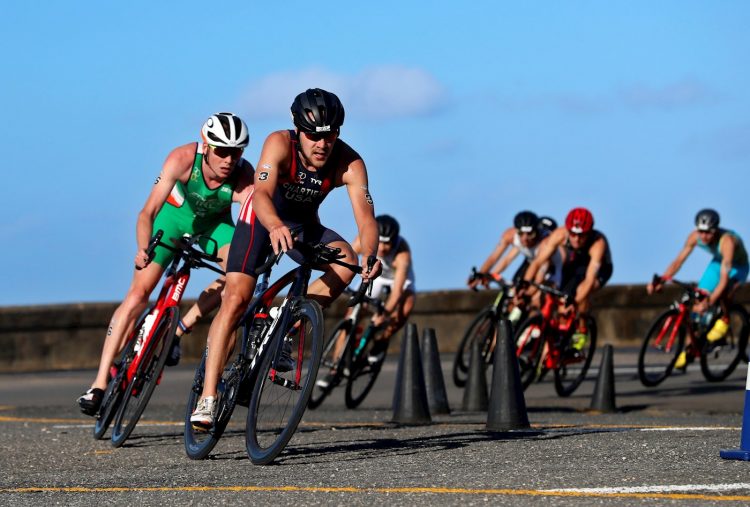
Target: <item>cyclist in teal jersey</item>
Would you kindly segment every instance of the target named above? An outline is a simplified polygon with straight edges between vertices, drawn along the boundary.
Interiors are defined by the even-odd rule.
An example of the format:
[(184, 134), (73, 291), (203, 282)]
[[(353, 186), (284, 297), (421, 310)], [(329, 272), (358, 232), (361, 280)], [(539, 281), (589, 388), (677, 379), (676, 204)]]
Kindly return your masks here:
[[(112, 316), (104, 343), (97, 376), (89, 389), (77, 399), (82, 412), (88, 415), (96, 415), (108, 382), (110, 368), (117, 354), (121, 351), (139, 316), (147, 306), (149, 297), (173, 257), (172, 251), (162, 247), (157, 247), (152, 258), (147, 257), (146, 248), (154, 232), (161, 229), (165, 240), (181, 237), (185, 234), (201, 234), (214, 240), (224, 270), (234, 227), (231, 215), (231, 202), (243, 202), (253, 191), (254, 166), (240, 156), (249, 142), (248, 128), (240, 118), (230, 113), (216, 113), (206, 120), (201, 131), (203, 143), (190, 143), (176, 148), (168, 155), (161, 172), (137, 220), (136, 235), (138, 249), (135, 258), (135, 270), (130, 287), (125, 298)], [(177, 329), (177, 337), (189, 332), (193, 325), (204, 315), (210, 312), (220, 304), (224, 281), (223, 277), (210, 284), (201, 294), (197, 302), (182, 318)], [(179, 340), (170, 352), (167, 364), (175, 365), (179, 360)], [(213, 254), (214, 242), (206, 238), (199, 246)]]
[[(736, 232), (719, 227), (720, 217), (714, 209), (703, 209), (696, 214), (695, 223), (696, 229), (690, 233), (682, 249), (676, 258), (667, 268), (660, 279), (669, 280), (676, 274), (696, 246), (708, 252), (713, 257), (699, 282), (698, 287), (708, 292), (708, 297), (696, 303), (693, 310), (699, 314), (705, 313), (710, 307), (719, 304), (723, 311), (724, 317), (718, 319), (707, 335), (709, 342), (717, 342), (724, 337), (728, 329), (728, 309), (735, 291), (748, 277), (749, 268), (747, 252), (741, 239)], [(663, 281), (647, 284), (648, 294), (661, 290)], [(675, 364), (675, 368), (685, 368), (687, 357), (684, 350)]]

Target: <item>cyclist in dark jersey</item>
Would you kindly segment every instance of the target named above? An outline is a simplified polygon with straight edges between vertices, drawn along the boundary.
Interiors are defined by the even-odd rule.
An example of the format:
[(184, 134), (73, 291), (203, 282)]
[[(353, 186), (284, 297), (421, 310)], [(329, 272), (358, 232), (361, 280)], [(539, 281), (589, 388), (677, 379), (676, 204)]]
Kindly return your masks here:
[[(149, 297), (174, 255), (170, 250), (159, 246), (155, 249), (153, 259), (149, 259), (145, 250), (154, 232), (160, 229), (164, 231), (163, 239), (178, 238), (185, 234), (202, 234), (216, 241), (219, 257), (226, 260), (234, 228), (230, 207), (233, 202), (242, 202), (252, 193), (254, 168), (241, 156), (249, 141), (247, 126), (240, 118), (230, 113), (216, 113), (206, 120), (201, 131), (202, 143), (190, 143), (174, 149), (167, 158), (152, 190), (137, 219), (136, 236), (138, 250), (135, 259), (136, 270), (127, 295), (112, 317), (103, 348), (97, 375), (90, 388), (78, 398), (79, 407), (86, 415), (96, 415), (107, 385), (110, 368), (116, 356), (123, 347), (138, 317), (147, 306)], [(220, 278), (203, 290), (197, 303), (180, 319), (177, 336), (187, 333), (202, 315), (209, 313), (219, 305), (224, 279)], [(171, 351), (167, 364), (174, 365), (179, 361), (179, 341)], [(205, 250), (209, 243), (207, 239), (199, 244)]]
[[(272, 132), (265, 140), (255, 178), (255, 192), (243, 205), (230, 249), (226, 285), (220, 310), (211, 324), (203, 392), (190, 421), (196, 430), (207, 430), (213, 425), (218, 380), (235, 343), (234, 329), (252, 297), (257, 278), (257, 269), (264, 261), (269, 252), (288, 251), (294, 259), (292, 230), (299, 230), (300, 239), (310, 242), (322, 242), (341, 249), (346, 263), (357, 263), (357, 257), (352, 248), (341, 236), (321, 224), (318, 215), (318, 206), (334, 188), (346, 185), (362, 245), (362, 279), (375, 279), (381, 272), (380, 262), (376, 261), (371, 271), (367, 266), (368, 258), (376, 256), (378, 245), (378, 230), (364, 162), (357, 152), (339, 138), (339, 131), (344, 119), (344, 108), (335, 94), (317, 88), (307, 90), (296, 97), (291, 107), (295, 129)], [(350, 270), (336, 265), (325, 266), (325, 273), (309, 286), (309, 296), (326, 306), (341, 293), (354, 277)]]
[[(574, 208), (567, 215), (565, 225), (552, 232), (534, 260), (530, 264), (524, 277), (526, 281), (534, 280), (539, 269), (562, 247), (563, 255), (561, 289), (570, 295), (577, 307), (579, 316), (577, 329), (572, 338), (573, 348), (580, 350), (587, 344), (588, 336), (584, 315), (589, 311), (590, 305), (589, 301), (591, 294), (603, 287), (612, 275), (613, 267), (609, 245), (606, 237), (600, 231), (593, 229), (594, 219), (590, 211), (584, 208)], [(527, 296), (536, 292), (532, 286), (523, 291)]]

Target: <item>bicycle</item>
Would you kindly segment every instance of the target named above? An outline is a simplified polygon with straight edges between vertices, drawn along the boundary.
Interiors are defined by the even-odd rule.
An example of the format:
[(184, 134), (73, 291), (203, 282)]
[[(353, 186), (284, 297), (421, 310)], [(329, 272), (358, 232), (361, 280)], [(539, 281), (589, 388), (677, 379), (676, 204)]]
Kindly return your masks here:
[[(259, 278), (254, 297), (237, 326), (241, 335), (238, 356), (224, 371), (218, 385), (216, 414), (214, 426), (206, 432), (196, 431), (189, 420), (202, 393), (206, 355), (196, 371), (186, 407), (184, 436), (186, 453), (191, 459), (203, 459), (208, 455), (221, 437), (237, 404), (248, 405), (246, 425), (246, 451), (253, 464), (268, 464), (282, 452), (293, 435), (303, 415), (317, 374), (322, 350), (323, 318), (319, 304), (305, 296), (312, 270), (320, 265), (333, 263), (346, 267), (356, 273), (361, 273), (361, 267), (340, 260), (343, 256), (338, 248), (331, 248), (323, 244), (310, 244), (295, 240), (293, 249), (303, 257), (300, 265), (288, 272), (271, 285), (268, 285), (272, 266), (281, 260), (283, 252), (270, 256), (266, 263), (258, 269)], [(276, 367), (285, 347), (295, 366), (285, 373)], [(274, 299), (286, 287), (288, 292), (279, 305), (274, 307)]]
[(467, 328), (455, 354), (453, 363), (452, 372), (454, 384), (459, 387), (465, 386), (468, 375), (470, 356), (472, 345), (475, 341), (479, 342), (481, 357), (486, 366), (492, 364), (497, 331), (497, 324), (501, 318), (508, 318), (514, 293), (514, 286), (502, 280), (497, 280), (487, 273), (478, 272), (476, 267), (472, 267), (472, 272), (470, 276), (471, 281), (479, 279), (486, 284), (495, 284), (499, 287), (499, 291), (492, 304), (484, 308), (476, 315)]
[(522, 385), (525, 390), (535, 380), (539, 379), (549, 370), (554, 371), (554, 383), (557, 394), (562, 397), (570, 396), (584, 380), (592, 361), (596, 346), (597, 328), (595, 319), (589, 315), (585, 315), (588, 339), (581, 349), (574, 347), (572, 341), (578, 318), (577, 310), (571, 315), (562, 315), (556, 310), (561, 305), (570, 305), (570, 295), (547, 285), (530, 283), (544, 293), (544, 300), (540, 312), (529, 316), (518, 328), (514, 336)]
[(647, 387), (657, 386), (671, 374), (680, 353), (685, 351), (688, 363), (700, 357), (701, 370), (707, 381), (716, 382), (726, 379), (734, 370), (742, 359), (747, 345), (750, 328), (748, 314), (742, 306), (733, 303), (729, 308), (729, 329), (722, 339), (712, 343), (707, 340), (706, 335), (723, 313), (720, 307), (709, 309), (707, 317), (691, 316), (693, 306), (696, 302), (708, 297), (708, 293), (697, 288), (695, 284), (682, 282), (674, 279), (664, 281), (659, 275), (654, 275), (653, 282), (670, 281), (683, 289), (683, 293), (655, 320), (647, 333), (640, 350), (638, 361), (638, 376), (643, 385)]
[[(378, 336), (382, 331), (382, 327), (373, 325), (372, 320), (364, 330), (358, 323), (361, 312), (365, 307), (371, 307), (375, 315), (383, 314), (384, 302), (380, 299), (363, 296), (357, 298), (359, 302), (352, 307), (351, 314), (337, 323), (324, 346), (321, 365), (323, 375), (331, 375), (327, 386), (323, 387), (316, 384), (311, 395), (308, 405), (312, 410), (319, 407), (327, 396), (346, 378), (345, 400), (346, 406), (351, 409), (358, 407), (374, 385), (385, 359), (385, 354), (374, 363), (368, 361), (369, 353)], [(345, 292), (354, 295), (355, 291), (347, 288)]]
[(190, 278), (190, 273), (193, 268), (205, 267), (223, 276), (225, 272), (207, 263), (222, 261), (216, 256), (217, 244), (211, 237), (205, 239), (214, 245), (214, 254), (210, 255), (197, 250), (194, 245), (204, 239), (199, 235), (172, 239), (174, 246), (161, 242), (163, 231), (159, 230), (151, 239), (146, 251), (151, 259), (156, 246), (161, 246), (176, 253), (164, 274), (164, 282), (155, 304), (144, 311), (130, 335), (120, 358), (112, 368), (112, 377), (103, 396), (94, 427), (94, 438), (101, 439), (114, 419), (111, 437), (112, 446), (120, 447), (132, 432), (140, 418), (156, 386), (160, 381), (165, 362), (172, 344), (180, 317), (179, 306)]

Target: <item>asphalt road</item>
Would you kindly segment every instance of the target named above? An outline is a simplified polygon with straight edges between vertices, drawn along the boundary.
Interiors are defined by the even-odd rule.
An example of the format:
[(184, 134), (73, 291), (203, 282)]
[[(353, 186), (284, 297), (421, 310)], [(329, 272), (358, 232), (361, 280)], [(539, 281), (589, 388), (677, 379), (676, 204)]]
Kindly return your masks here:
[(433, 417), (432, 425), (400, 426), (391, 423), (396, 361), (389, 360), (374, 391), (358, 410), (345, 410), (341, 388), (317, 410), (308, 412), (288, 448), (272, 466), (253, 466), (247, 458), (244, 443), (244, 408), (237, 409), (228, 430), (209, 460), (193, 461), (185, 456), (182, 439), (184, 405), (192, 377), (191, 364), (168, 369), (137, 429), (122, 448), (113, 449), (107, 440), (92, 439), (92, 419), (81, 415), (73, 402), (94, 376), (93, 371), (0, 375), (0, 505), (94, 505), (101, 504), (190, 505), (297, 502), (306, 505), (438, 504), (443, 505), (534, 505), (543, 500), (547, 505), (746, 505), (750, 503), (750, 462), (722, 460), (718, 450), (739, 447), (747, 369), (744, 364), (724, 383), (708, 384), (695, 364), (685, 374), (674, 375), (657, 388), (646, 389), (636, 380), (634, 350), (617, 349), (615, 354), (617, 414), (595, 414), (588, 411), (597, 369), (570, 399), (557, 398), (550, 379), (531, 386), (525, 395), (531, 429), (497, 434), (485, 431), (486, 413), (461, 411), (463, 392), (450, 383), (450, 364), (446, 356), (443, 365), (452, 414)]

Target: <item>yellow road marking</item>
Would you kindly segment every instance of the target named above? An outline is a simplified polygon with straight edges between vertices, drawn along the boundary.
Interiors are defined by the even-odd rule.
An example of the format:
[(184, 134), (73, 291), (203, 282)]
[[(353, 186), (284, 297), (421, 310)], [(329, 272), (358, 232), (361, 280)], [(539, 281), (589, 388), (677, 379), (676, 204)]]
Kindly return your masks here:
[(187, 486), (183, 487), (102, 487), (98, 488), (78, 487), (42, 487), (8, 488), (0, 489), (0, 493), (38, 493), (42, 492), (87, 493), (165, 492), (296, 492), (323, 493), (371, 493), (396, 494), (422, 494), (515, 496), (562, 497), (630, 498), (678, 500), (731, 501), (750, 502), (750, 495), (721, 495), (678, 493), (632, 493), (553, 491), (520, 489), (479, 489), (424, 487), (386, 488), (332, 487), (274, 486)]

